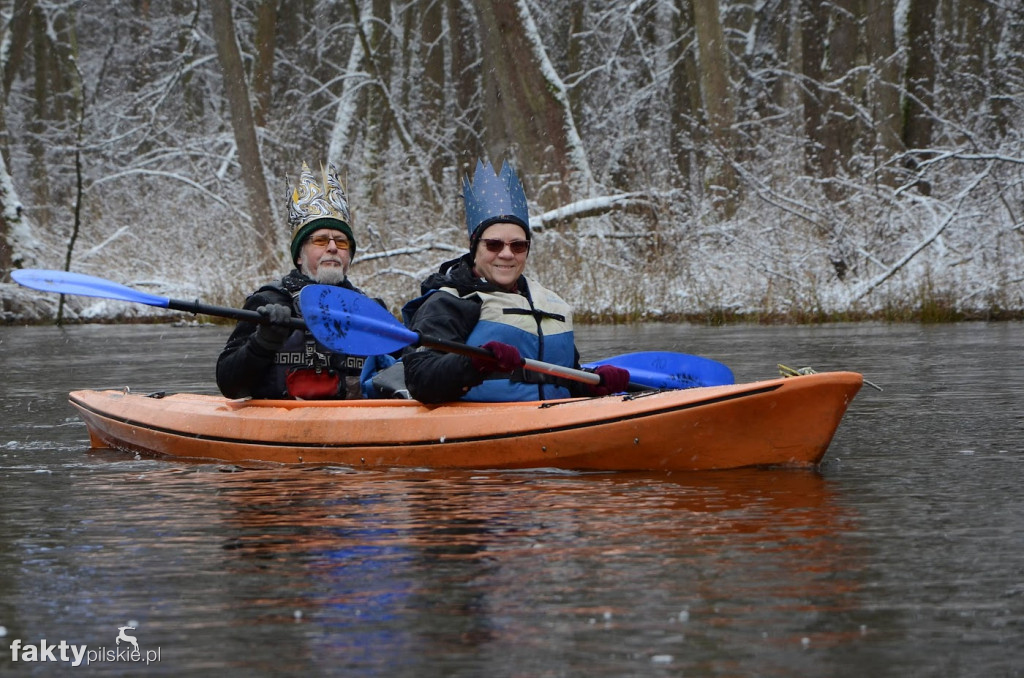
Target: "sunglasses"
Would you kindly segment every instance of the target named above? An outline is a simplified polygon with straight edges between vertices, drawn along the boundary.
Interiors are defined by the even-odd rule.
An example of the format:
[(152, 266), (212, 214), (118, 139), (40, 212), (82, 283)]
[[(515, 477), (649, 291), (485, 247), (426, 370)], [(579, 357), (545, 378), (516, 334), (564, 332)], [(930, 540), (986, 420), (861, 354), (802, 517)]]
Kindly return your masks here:
[(512, 253), (517, 255), (525, 253), (530, 249), (530, 241), (526, 240), (518, 240), (506, 241), (499, 239), (481, 239), (481, 242), (489, 253), (501, 253), (507, 244)]
[(328, 235), (323, 234), (310, 237), (309, 242), (319, 247), (327, 247), (329, 242), (333, 240), (336, 246), (340, 250), (347, 250), (350, 248), (350, 244), (346, 236), (342, 235)]

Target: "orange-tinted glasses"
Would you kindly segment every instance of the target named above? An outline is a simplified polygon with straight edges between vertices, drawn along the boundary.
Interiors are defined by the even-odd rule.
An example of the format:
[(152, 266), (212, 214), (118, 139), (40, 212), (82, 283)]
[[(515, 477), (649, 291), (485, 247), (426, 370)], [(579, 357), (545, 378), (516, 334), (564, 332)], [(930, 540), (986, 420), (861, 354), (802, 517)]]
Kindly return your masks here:
[(344, 235), (337, 235), (321, 234), (309, 237), (309, 242), (319, 247), (327, 247), (329, 242), (333, 240), (337, 248), (341, 250), (347, 250), (351, 247), (348, 238)]

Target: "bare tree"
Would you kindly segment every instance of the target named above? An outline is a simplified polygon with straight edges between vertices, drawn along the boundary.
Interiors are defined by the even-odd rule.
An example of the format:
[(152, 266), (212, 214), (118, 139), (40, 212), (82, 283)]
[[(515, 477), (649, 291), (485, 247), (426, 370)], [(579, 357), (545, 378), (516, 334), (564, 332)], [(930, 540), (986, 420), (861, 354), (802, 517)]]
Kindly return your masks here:
[(2, 27), (0, 41), (7, 44), (0, 66), (2, 74), (2, 91), (0, 91), (0, 153), (8, 167), (10, 162), (10, 144), (6, 122), (6, 116), (2, 113), (6, 107), (13, 82), (24, 58), (25, 50), (29, 40), (34, 0), (22, 0), (14, 4), (10, 22)]
[[(895, 3), (891, 0), (865, 0), (866, 23), (868, 56), (872, 69), (866, 99), (872, 103), (871, 107), (876, 148), (882, 155), (881, 164), (885, 164), (902, 154), (903, 145), (900, 133), (900, 93), (901, 89), (900, 74), (901, 64), (895, 38)], [(899, 175), (886, 169), (882, 174), (882, 180), (892, 185), (898, 185)]]
[(254, 123), (259, 129), (267, 125), (267, 118), (271, 110), (271, 99), (273, 91), (273, 77), (277, 24), (278, 0), (259, 0), (256, 7), (255, 58), (252, 81), (255, 101), (254, 112)]
[(483, 86), (481, 72), (476, 66), (479, 46), (475, 38), (478, 34), (475, 11), (467, 0), (446, 0), (446, 10), (448, 37), (445, 41), (450, 79), (447, 85), (446, 102), (446, 118), (453, 121), (452, 142), (457, 159), (456, 165), (464, 171), (469, 171), (475, 158), (479, 157), (485, 152), (482, 143), (482, 127), (480, 123), (479, 94)]
[(5, 162), (0, 156), (0, 280), (7, 280), (11, 270), (33, 264), (32, 250), (37, 249), (32, 246), (33, 239), (29, 237), (32, 230), (32, 225), (23, 214), (23, 209)]
[(496, 162), (498, 158), (514, 155), (528, 180), (536, 184), (532, 197), (543, 203), (551, 205), (566, 201), (574, 188), (590, 185), (593, 181), (587, 157), (580, 141), (564, 86), (545, 52), (530, 10), (522, 0), (511, 2), (490, 0), (478, 4), (481, 29), (482, 65), (487, 133), (486, 145), (489, 156)]
[(278, 234), (269, 197), (252, 106), (231, 11), (230, 0), (212, 0), (210, 4), (213, 18), (214, 36), (223, 74), (225, 92), (229, 103), (241, 174), (249, 199), (249, 210), (259, 245), (264, 272), (269, 274), (277, 269)]
[[(810, 169), (827, 179), (837, 177), (842, 170), (848, 169), (853, 157), (854, 141), (857, 137), (857, 116), (853, 105), (857, 83), (853, 68), (856, 62), (859, 31), (856, 17), (849, 6), (859, 0), (842, 0), (834, 3), (804, 2), (802, 30), (805, 126), (808, 143), (806, 148)], [(825, 181), (825, 189), (831, 200), (841, 199), (843, 194), (837, 182)]]
[[(910, 0), (907, 31), (908, 54), (905, 77), (906, 99), (902, 133), (905, 146), (911, 151), (925, 149), (931, 145), (933, 128), (935, 123), (934, 110), (935, 103), (934, 92), (936, 73), (935, 15), (936, 3), (932, 0)], [(916, 165), (917, 160), (909, 159)]]
[(48, 19), (42, 7), (34, 6), (32, 14), (32, 35), (34, 74), (33, 100), (34, 114), (28, 126), (29, 138), (28, 148), (33, 160), (31, 167), (31, 187), (33, 203), (37, 206), (36, 220), (44, 230), (50, 226), (50, 177), (47, 170), (46, 141), (45, 137), (46, 121), (50, 118), (49, 89), (55, 77), (50, 72), (54, 64), (51, 58), (50, 45), (47, 37), (49, 28)]
[(735, 122), (732, 94), (728, 76), (729, 68), (726, 43), (720, 20), (718, 0), (693, 0), (694, 23), (699, 51), (699, 70), (702, 99), (712, 146), (717, 152), (709, 157), (709, 180), (712, 197), (724, 215), (729, 216), (736, 212), (738, 181), (730, 159), (734, 149), (733, 126)]
[(0, 51), (0, 73), (2, 77), (2, 90), (0, 94), (0, 131), (2, 138), (0, 145), (0, 280), (7, 280), (12, 269), (34, 264), (38, 249), (37, 241), (32, 235), (34, 226), (24, 210), (13, 180), (9, 172), (10, 152), (6, 111), (10, 92), (16, 75), (22, 63), (31, 33), (30, 28), (33, 22), (35, 3), (31, 0), (15, 3), (9, 23), (3, 25), (0, 31), (0, 42), (7, 43), (7, 48)]
[(671, 135), (669, 141), (673, 156), (685, 186), (694, 185), (693, 178), (700, 175), (696, 155), (698, 151), (694, 142), (694, 132), (697, 128), (703, 111), (700, 89), (696, 37), (691, 3), (686, 0), (677, 0), (673, 30), (677, 42), (671, 53), (672, 70), (670, 96)]
[[(444, 115), (447, 74), (445, 70), (444, 37), (447, 30), (443, 2), (431, 2), (409, 14), (406, 24), (408, 28), (405, 32), (408, 42), (407, 52), (420, 62), (424, 77), (416, 82), (417, 87), (409, 89), (416, 94), (408, 99), (408, 105), (417, 111), (417, 119), (438, 119)], [(431, 182), (441, 184), (444, 178), (444, 168), (451, 165), (454, 159), (449, 148), (445, 146), (446, 136), (418, 134), (418, 145), (425, 150), (429, 161), (429, 171)], [(427, 130), (427, 126), (420, 125), (418, 129)]]

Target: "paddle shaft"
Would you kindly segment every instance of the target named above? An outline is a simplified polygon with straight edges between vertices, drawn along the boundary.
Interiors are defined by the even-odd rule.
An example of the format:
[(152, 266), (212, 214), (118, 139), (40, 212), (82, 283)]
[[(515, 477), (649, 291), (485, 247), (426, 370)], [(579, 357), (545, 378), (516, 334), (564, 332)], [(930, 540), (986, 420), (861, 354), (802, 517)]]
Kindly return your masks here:
[[(167, 308), (193, 313), (232, 318), (263, 324), (268, 324), (267, 318), (253, 310), (231, 308), (173, 299), (167, 299)], [(599, 386), (602, 380), (599, 375), (592, 373), (525, 358), (522, 366), (528, 370)], [(471, 357), (493, 358), (494, 354), (484, 348), (445, 340), (416, 333), (418, 338), (417, 345)], [(307, 325), (301, 318), (291, 317), (288, 326), (297, 329), (306, 329)], [(629, 387), (633, 391), (649, 390), (649, 387), (630, 382)]]
[[(593, 373), (526, 358), (523, 362), (523, 367), (529, 370), (593, 385), (599, 385), (602, 377)], [(494, 354), (484, 348), (440, 339), (423, 335), (417, 331), (418, 340), (415, 344), (430, 348), (471, 357), (493, 358)], [(636, 390), (650, 390), (644, 387), (630, 383), (630, 389), (636, 386)]]
[[(271, 324), (268, 318), (253, 310), (235, 308), (204, 304), (197, 301), (187, 301), (171, 299), (167, 299), (166, 307), (175, 310), (192, 313), (223, 317), (252, 322), (258, 324)], [(302, 319), (292, 316), (287, 323), (287, 326), (296, 329), (304, 330), (308, 327)]]

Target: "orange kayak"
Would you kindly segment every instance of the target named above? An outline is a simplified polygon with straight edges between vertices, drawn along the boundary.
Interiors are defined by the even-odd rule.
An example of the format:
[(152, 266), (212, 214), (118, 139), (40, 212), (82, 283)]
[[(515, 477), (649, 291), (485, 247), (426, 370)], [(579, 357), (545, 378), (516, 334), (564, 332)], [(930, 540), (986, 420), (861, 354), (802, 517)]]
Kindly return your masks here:
[(181, 393), (162, 397), (115, 391), (73, 391), (68, 397), (87, 425), (92, 446), (160, 456), (234, 462), (253, 461), (343, 465), (361, 468), (391, 468), (395, 467), (481, 469), (548, 468), (594, 471), (688, 471), (760, 466), (813, 466), (821, 461), (847, 407), (863, 383), (860, 373), (830, 372), (733, 385), (540, 402), (492, 403), (453, 403), (431, 406), (408, 400), (315, 401), (270, 400), (231, 400), (216, 396)]

